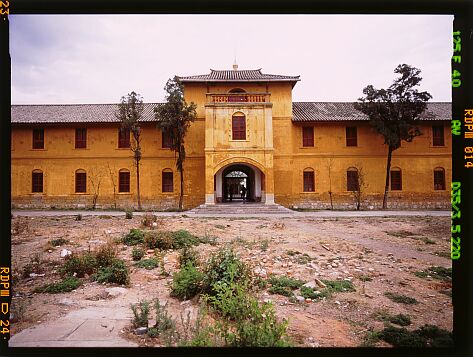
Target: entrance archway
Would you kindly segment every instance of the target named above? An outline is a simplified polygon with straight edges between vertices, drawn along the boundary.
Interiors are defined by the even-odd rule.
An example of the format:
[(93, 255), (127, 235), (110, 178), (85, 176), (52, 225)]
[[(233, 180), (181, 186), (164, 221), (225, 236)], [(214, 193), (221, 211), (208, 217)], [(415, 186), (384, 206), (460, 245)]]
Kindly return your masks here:
[(222, 168), (215, 174), (214, 179), (215, 198), (217, 203), (224, 202), (261, 202), (264, 190), (264, 175), (259, 169), (249, 164), (238, 163), (236, 164), (231, 164)]

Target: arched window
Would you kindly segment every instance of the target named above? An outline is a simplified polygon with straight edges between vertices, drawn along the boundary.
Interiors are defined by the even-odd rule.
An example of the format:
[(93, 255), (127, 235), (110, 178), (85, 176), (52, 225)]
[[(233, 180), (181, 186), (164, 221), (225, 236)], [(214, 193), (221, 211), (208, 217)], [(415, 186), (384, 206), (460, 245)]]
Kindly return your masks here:
[(87, 175), (85, 170), (79, 169), (80, 170), (76, 170), (75, 177), (75, 192), (78, 193), (86, 193), (86, 187)]
[[(245, 95), (229, 95), (228, 98), (228, 102), (246, 102), (248, 101), (248, 97)], [(246, 91), (240, 88), (234, 88), (230, 90), (229, 93), (246, 93)]]
[(130, 174), (129, 170), (125, 169), (121, 169), (120, 171), (119, 169), (119, 192), (130, 192)]
[(397, 190), (402, 190), (402, 173), (401, 169), (397, 167), (393, 167), (391, 170), (390, 180), (391, 182), (391, 189), (392, 191)]
[(240, 112), (233, 114), (232, 119), (232, 140), (246, 140), (246, 118), (244, 114)]
[(162, 173), (162, 192), (173, 192), (173, 173), (171, 169), (164, 169)]
[(303, 191), (306, 192), (314, 192), (315, 190), (315, 174), (313, 169), (311, 168), (305, 168), (303, 172)]
[(35, 193), (42, 193), (43, 191), (43, 172), (40, 170), (36, 169), (32, 171), (32, 192)]
[(359, 184), (358, 175), (358, 171), (356, 168), (352, 167), (349, 167), (347, 171), (347, 191), (357, 191), (358, 189)]
[(443, 168), (439, 167), (438, 167), (434, 169), (434, 190), (445, 190), (445, 171)]

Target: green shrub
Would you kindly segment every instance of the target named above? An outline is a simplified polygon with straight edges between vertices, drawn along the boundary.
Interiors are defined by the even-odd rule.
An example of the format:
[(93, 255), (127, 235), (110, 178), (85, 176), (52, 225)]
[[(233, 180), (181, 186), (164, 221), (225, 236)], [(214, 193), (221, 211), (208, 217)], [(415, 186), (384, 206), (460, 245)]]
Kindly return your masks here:
[(178, 231), (172, 232), (173, 243), (173, 247), (174, 249), (178, 249), (183, 248), (187, 246), (197, 245), (200, 243), (198, 238), (187, 231), (185, 230), (180, 230)]
[(175, 330), (176, 326), (175, 322), (168, 314), (167, 308), (167, 304), (163, 305), (162, 306), (157, 298), (154, 305), (156, 313), (156, 322), (154, 326), (154, 327), (157, 331), (158, 334), (162, 334), (160, 333), (170, 330)]
[(390, 316), (388, 317), (388, 321), (394, 324), (401, 326), (407, 326), (411, 324), (411, 320), (409, 316), (407, 315), (401, 314), (397, 314), (399, 315)]
[(356, 291), (351, 281), (343, 280), (332, 280), (334, 281), (328, 280), (322, 280), (326, 285), (328, 289), (332, 292), (351, 292)]
[(186, 265), (188, 263), (192, 264), (194, 266), (199, 266), (199, 256), (197, 251), (191, 247), (187, 247), (182, 248), (179, 255), (178, 260), (179, 266), (182, 267)]
[(136, 229), (132, 228), (129, 233), (123, 237), (123, 243), (127, 245), (127, 246), (131, 246), (143, 243), (144, 239), (144, 234), (142, 230)]
[(156, 258), (152, 257), (154, 258), (140, 260), (136, 264), (135, 262), (135, 266), (149, 270), (150, 270), (154, 269), (160, 265), (160, 261)]
[(226, 248), (222, 248), (208, 260), (204, 271), (203, 288), (203, 292), (212, 295), (215, 293), (213, 286), (217, 283), (222, 282), (228, 282), (232, 281), (245, 283), (252, 280), (251, 270), (239, 259), (232, 249)]
[(157, 336), (159, 334), (158, 329), (153, 327), (153, 328), (148, 329), (147, 334), (148, 336), (153, 338)]
[(259, 276), (258, 276), (254, 279), (253, 284), (253, 286), (256, 287), (261, 290), (261, 289), (265, 289), (268, 285), (268, 281)]
[(213, 290), (214, 294), (205, 296), (205, 301), (217, 312), (224, 318), (231, 320), (236, 320), (250, 314), (248, 310), (250, 298), (248, 291), (248, 286), (244, 283), (240, 283), (232, 281), (228, 282), (223, 280), (215, 283), (212, 290)]
[(398, 328), (391, 326), (385, 327), (379, 334), (380, 338), (389, 343), (395, 347), (453, 347), (454, 345), (452, 334), (446, 330), (440, 329), (436, 326), (430, 325), (425, 325), (414, 331), (410, 331), (404, 328)]
[(290, 287), (280, 286), (273, 286), (268, 289), (268, 292), (272, 294), (276, 294), (288, 297), (294, 296), (293, 295), (292, 289), (288, 288)]
[(432, 266), (427, 269), (422, 271), (415, 272), (414, 274), (419, 277), (422, 278), (427, 278), (427, 276), (429, 276), (435, 279), (449, 281), (452, 279), (452, 268), (446, 268), (439, 266)]
[(62, 281), (55, 283), (48, 284), (41, 287), (35, 289), (35, 292), (46, 293), (60, 293), (69, 292), (78, 288), (82, 283), (79, 279), (75, 277), (69, 276), (62, 280)]
[(129, 284), (129, 272), (127, 266), (123, 260), (115, 259), (110, 266), (102, 267), (94, 274), (93, 279), (100, 283), (113, 283), (125, 285)]
[(173, 240), (171, 232), (165, 231), (146, 231), (144, 234), (144, 242), (145, 246), (149, 249), (153, 249), (157, 248), (163, 250), (167, 250), (173, 248)]
[(201, 289), (201, 285), (204, 275), (194, 266), (190, 262), (183, 267), (181, 267), (180, 271), (173, 275), (173, 281), (172, 285), (171, 296), (176, 297), (182, 300), (185, 300), (193, 297), (199, 293)]
[(131, 210), (126, 210), (126, 211), (125, 215), (126, 219), (132, 219), (133, 217), (133, 211)]
[(384, 295), (394, 302), (406, 304), (416, 304), (419, 302), (415, 299), (404, 295), (396, 294), (398, 293), (385, 292)]
[(148, 227), (148, 228), (152, 227), (153, 223), (157, 222), (157, 218), (155, 215), (151, 214), (144, 214), (141, 222), (143, 227)]
[(148, 301), (146, 300), (142, 300), (144, 301), (140, 301), (136, 304), (131, 304), (131, 307), (134, 317), (133, 323), (136, 328), (141, 327), (148, 327), (148, 322), (150, 310), (150, 305)]
[(323, 297), (327, 297), (327, 293), (323, 294), (322, 293), (316, 294), (314, 290), (315, 289), (309, 288), (311, 287), (302, 286), (300, 289), (301, 296), (302, 296), (305, 298), (315, 299), (319, 299)]
[(64, 276), (72, 276), (74, 275), (80, 278), (84, 277), (86, 274), (90, 275), (94, 273), (96, 269), (97, 265), (96, 255), (90, 252), (87, 252), (80, 255), (73, 254), (66, 256), (65, 261), (59, 272)]
[(135, 261), (139, 261), (145, 254), (145, 250), (139, 247), (134, 247), (132, 251), (132, 259)]
[(50, 241), (50, 244), (55, 247), (64, 245), (65, 244), (69, 243), (69, 240), (62, 238), (58, 238), (60, 239), (54, 239)]
[(116, 259), (117, 255), (117, 247), (111, 242), (109, 242), (105, 244), (100, 246), (98, 250), (96, 251), (95, 256), (98, 268), (99, 267), (103, 267), (112, 265), (113, 261)]
[(277, 277), (275, 276), (271, 276), (268, 281), (274, 287), (286, 287), (292, 290), (294, 290), (300, 288), (305, 282), (300, 280), (291, 278), (284, 276)]

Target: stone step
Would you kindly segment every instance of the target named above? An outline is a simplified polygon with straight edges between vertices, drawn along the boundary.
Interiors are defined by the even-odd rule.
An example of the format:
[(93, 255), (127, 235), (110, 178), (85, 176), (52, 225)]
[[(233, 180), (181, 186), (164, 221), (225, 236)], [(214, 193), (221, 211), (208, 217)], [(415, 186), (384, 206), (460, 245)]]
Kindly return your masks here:
[(197, 207), (189, 211), (188, 213), (203, 214), (238, 214), (242, 215), (255, 214), (292, 214), (295, 212), (283, 206), (276, 204), (267, 205), (259, 203), (226, 203), (220, 204), (208, 205), (204, 204)]

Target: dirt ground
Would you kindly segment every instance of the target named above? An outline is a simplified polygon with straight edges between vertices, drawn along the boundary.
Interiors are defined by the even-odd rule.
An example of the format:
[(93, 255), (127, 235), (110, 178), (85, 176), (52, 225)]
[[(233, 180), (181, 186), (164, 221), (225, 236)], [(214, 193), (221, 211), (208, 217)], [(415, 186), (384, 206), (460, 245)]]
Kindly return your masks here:
[[(190, 218), (185, 216), (158, 218), (158, 229), (175, 230), (184, 229), (198, 236), (217, 236), (216, 245), (202, 244), (196, 248), (204, 259), (226, 244), (231, 244), (241, 257), (262, 275), (284, 275), (311, 282), (314, 278), (334, 280), (347, 279), (353, 281), (356, 291), (338, 293), (328, 299), (316, 302), (291, 303), (285, 296), (269, 294), (266, 287), (257, 293), (261, 301), (269, 299), (273, 302), (278, 316), (289, 320), (288, 331), (296, 346), (324, 347), (361, 346), (370, 332), (382, 330), (384, 324), (379, 316), (387, 313), (393, 315), (401, 313), (411, 316), (412, 324), (408, 329), (415, 329), (427, 323), (451, 331), (453, 323), (453, 310), (451, 300), (451, 283), (429, 278), (419, 278), (414, 273), (432, 266), (451, 267), (450, 253), (450, 217), (423, 217), (309, 218)], [(131, 258), (132, 248), (119, 243), (119, 257), (126, 260), (131, 270), (130, 283), (125, 294), (117, 297), (104, 291), (111, 286), (87, 281), (79, 288), (69, 293), (55, 294), (33, 293), (34, 288), (60, 279), (58, 269), (63, 261), (59, 253), (64, 248), (74, 252), (92, 250), (111, 239), (119, 239), (132, 228), (140, 228), (142, 217), (136, 216), (131, 219), (107, 216), (85, 216), (78, 222), (74, 216), (56, 217), (13, 217), (12, 222), (12, 239), (13, 299), (14, 310), (20, 309), (19, 320), (12, 323), (12, 335), (28, 327), (56, 319), (71, 311), (96, 306), (105, 306), (130, 311), (130, 304), (142, 299), (158, 298), (167, 302), (170, 314), (178, 321), (181, 313), (197, 311), (198, 302), (193, 300), (182, 302), (169, 296), (173, 272), (177, 271), (177, 251), (168, 251), (164, 258), (165, 270), (172, 275), (163, 277), (159, 269), (147, 270), (135, 267)], [(40, 276), (22, 276), (23, 269), (36, 253), (40, 255)], [(415, 298), (419, 304), (408, 305), (394, 302), (385, 296), (384, 292), (393, 292)], [(150, 339), (133, 336), (125, 328), (122, 332), (123, 337), (133, 339), (142, 345), (150, 344)], [(66, 238), (70, 242), (60, 247), (53, 247), (48, 241), (59, 238)], [(383, 342), (377, 342), (374, 346), (390, 346)]]

